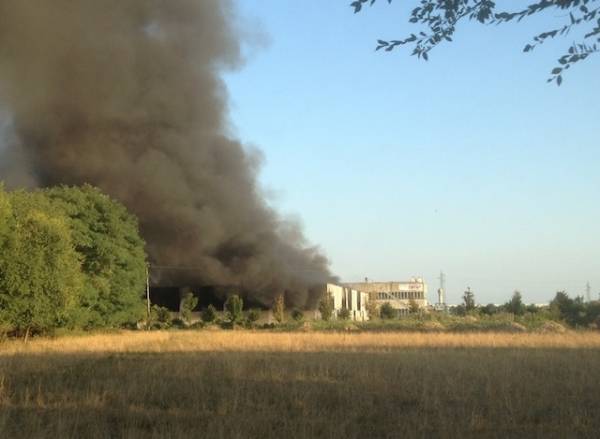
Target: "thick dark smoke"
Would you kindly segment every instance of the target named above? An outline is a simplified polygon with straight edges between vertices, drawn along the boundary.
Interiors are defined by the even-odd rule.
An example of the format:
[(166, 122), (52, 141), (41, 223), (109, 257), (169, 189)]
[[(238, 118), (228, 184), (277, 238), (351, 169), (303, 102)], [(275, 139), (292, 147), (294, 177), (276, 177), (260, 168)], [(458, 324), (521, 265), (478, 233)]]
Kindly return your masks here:
[(0, 179), (11, 185), (95, 184), (127, 205), (139, 218), (159, 283), (173, 285), (232, 285), (253, 293), (253, 298), (267, 304), (273, 296), (285, 291), (294, 306), (313, 301), (307, 287), (330, 279), (327, 260), (314, 248), (307, 247), (300, 229), (278, 218), (264, 200), (257, 182), (258, 155), (247, 152), (239, 142), (227, 135), (227, 95), (219, 72), (241, 65), (240, 33), (236, 30), (234, 9), (228, 0), (0, 0), (0, 103), (10, 116), (13, 135), (0, 150)]

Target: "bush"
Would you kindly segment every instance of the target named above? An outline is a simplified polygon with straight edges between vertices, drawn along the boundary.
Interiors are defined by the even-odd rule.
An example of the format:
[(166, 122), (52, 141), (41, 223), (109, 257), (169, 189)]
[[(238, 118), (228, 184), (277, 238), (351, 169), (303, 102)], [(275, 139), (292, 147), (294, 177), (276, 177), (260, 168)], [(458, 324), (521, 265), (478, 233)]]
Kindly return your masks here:
[(380, 317), (380, 311), (378, 306), (376, 302), (374, 301), (369, 300), (366, 306), (369, 319), (372, 320)]
[(490, 316), (496, 314), (500, 311), (499, 307), (492, 303), (490, 303), (480, 308), (480, 313), (486, 315)]
[(304, 319), (304, 314), (301, 310), (297, 309), (293, 309), (291, 315), (293, 320), (297, 322), (302, 322)]
[(382, 304), (380, 308), (380, 315), (382, 319), (391, 319), (395, 318), (397, 314), (396, 311), (389, 302), (385, 302), (387, 303)]
[(414, 299), (410, 299), (409, 302), (409, 310), (410, 314), (415, 314), (420, 313), (421, 310), (419, 305), (417, 301)]
[(566, 332), (566, 328), (562, 325), (556, 322), (552, 321), (545, 321), (538, 330), (543, 333), (562, 333)]
[(246, 317), (248, 324), (252, 327), (260, 318), (261, 314), (260, 310), (256, 309), (250, 309), (247, 313), (247, 317)]
[(151, 324), (151, 328), (156, 329), (165, 329), (169, 327), (171, 323), (171, 313), (167, 308), (156, 305), (153, 305), (151, 309), (151, 319), (150, 317)]
[(227, 299), (224, 305), (224, 310), (229, 321), (233, 325), (240, 322), (242, 318), (243, 314), (243, 299), (236, 294), (233, 294)]
[(178, 329), (183, 329), (187, 328), (187, 326), (186, 322), (182, 319), (177, 317), (177, 318), (172, 319), (170, 326), (170, 327)]
[(204, 328), (205, 324), (203, 321), (197, 321), (195, 322), (189, 326), (189, 329), (200, 329)]
[(350, 310), (346, 309), (348, 308), (342, 308), (338, 313), (338, 317), (342, 320), (348, 320), (350, 317)]
[(216, 308), (212, 305), (208, 305), (208, 307), (202, 310), (201, 315), (201, 320), (204, 322), (209, 324), (214, 322), (216, 319), (217, 315)]

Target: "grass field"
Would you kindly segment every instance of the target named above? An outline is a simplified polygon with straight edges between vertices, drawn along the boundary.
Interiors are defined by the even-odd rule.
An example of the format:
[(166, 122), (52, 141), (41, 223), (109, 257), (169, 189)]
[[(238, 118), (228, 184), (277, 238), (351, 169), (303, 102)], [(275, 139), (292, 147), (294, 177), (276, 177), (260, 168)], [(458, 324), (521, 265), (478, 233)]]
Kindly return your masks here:
[(600, 426), (600, 333), (533, 334), (455, 333), (281, 333), (209, 330), (166, 332), (132, 332), (32, 340), (28, 345), (15, 341), (0, 343), (0, 438), (112, 438), (129, 437), (286, 438), (517, 437), (598, 437)]

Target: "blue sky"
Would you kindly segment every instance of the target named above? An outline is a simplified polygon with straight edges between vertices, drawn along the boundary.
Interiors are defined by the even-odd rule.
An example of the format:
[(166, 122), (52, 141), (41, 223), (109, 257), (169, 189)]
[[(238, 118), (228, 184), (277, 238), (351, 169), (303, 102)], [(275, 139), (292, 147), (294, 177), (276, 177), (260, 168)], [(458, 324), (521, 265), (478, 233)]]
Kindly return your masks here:
[(247, 48), (247, 63), (241, 70), (224, 75), (230, 96), (232, 133), (249, 146), (263, 150), (265, 161), (260, 178), (273, 206), (286, 215), (300, 218), (311, 242), (319, 245), (332, 261), (332, 270), (345, 281), (403, 279), (415, 275), (426, 277), (433, 301), (440, 269), (446, 273), (449, 302), (458, 302), (466, 286), (472, 287), (479, 302), (503, 302), (518, 288), (528, 302), (547, 302), (559, 288), (581, 295), (588, 280), (596, 297), (600, 291), (600, 147), (598, 137), (600, 56), (573, 67), (560, 88), (546, 83), (548, 74), (575, 36), (557, 40), (525, 55), (521, 50), (536, 32), (544, 31), (564, 18), (555, 13), (516, 25), (498, 27), (469, 25), (459, 29), (453, 43), (436, 48), (426, 63), (409, 56), (406, 50), (386, 53), (374, 52), (376, 38), (398, 38), (416, 30), (407, 23), (408, 2), (381, 3), (354, 16), (346, 1), (307, 0), (300, 2), (268, 0), (237, 0), (240, 20), (255, 42)]

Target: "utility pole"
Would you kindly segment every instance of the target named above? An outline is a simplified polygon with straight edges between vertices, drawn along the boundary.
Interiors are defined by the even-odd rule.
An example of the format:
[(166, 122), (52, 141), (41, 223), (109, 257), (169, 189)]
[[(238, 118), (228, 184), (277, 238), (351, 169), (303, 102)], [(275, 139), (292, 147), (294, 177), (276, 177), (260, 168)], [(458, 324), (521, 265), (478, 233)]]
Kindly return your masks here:
[(150, 322), (150, 317), (151, 311), (150, 296), (149, 275), (149, 269), (150, 265), (148, 263), (146, 266), (146, 290), (147, 310), (147, 319), (148, 325)]

